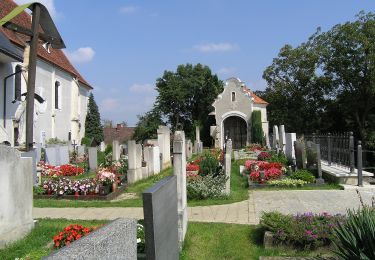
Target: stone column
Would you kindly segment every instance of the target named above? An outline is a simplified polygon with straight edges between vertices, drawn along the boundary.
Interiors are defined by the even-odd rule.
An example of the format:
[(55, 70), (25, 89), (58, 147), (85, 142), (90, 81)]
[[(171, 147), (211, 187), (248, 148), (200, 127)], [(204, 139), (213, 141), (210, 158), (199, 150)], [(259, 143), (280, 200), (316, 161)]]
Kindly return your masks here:
[(187, 215), (187, 204), (186, 181), (186, 166), (185, 143), (185, 136), (183, 131), (176, 131), (174, 135), (173, 150), (173, 159), (174, 173), (177, 177), (177, 193), (178, 199), (177, 197), (178, 205), (178, 231), (180, 251), (182, 248), (187, 228), (187, 224), (188, 220)]
[(272, 148), (275, 149), (279, 148), (280, 147), (279, 144), (279, 134), (278, 127), (279, 126), (275, 125), (273, 127), (273, 133)]
[(88, 149), (89, 165), (90, 170), (96, 170), (97, 168), (97, 147), (89, 147)]
[(284, 125), (280, 125), (279, 128), (279, 142), (280, 146), (279, 146), (282, 152), (285, 154), (285, 143), (286, 145), (285, 141), (286, 137), (285, 139), (285, 129)]
[(232, 153), (232, 140), (230, 139), (228, 139), (226, 145), (226, 153), (231, 155)]
[(120, 152), (119, 141), (115, 140), (113, 142), (112, 151), (113, 149), (112, 154), (112, 160), (114, 161), (118, 161), (120, 158)]

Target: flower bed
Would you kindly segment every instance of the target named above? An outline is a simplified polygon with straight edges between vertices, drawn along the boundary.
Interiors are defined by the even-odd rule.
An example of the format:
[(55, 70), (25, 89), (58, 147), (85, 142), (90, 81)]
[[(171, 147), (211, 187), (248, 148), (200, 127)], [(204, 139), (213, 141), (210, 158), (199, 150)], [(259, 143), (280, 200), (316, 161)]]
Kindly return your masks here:
[(67, 164), (59, 166), (53, 166), (48, 164), (41, 161), (41, 162), (38, 163), (38, 165), (42, 170), (41, 175), (47, 177), (51, 177), (70, 176), (76, 176), (80, 175), (84, 173), (84, 169), (81, 167), (76, 166), (69, 164)]
[(55, 248), (61, 248), (65, 246), (70, 244), (72, 242), (79, 239), (84, 236), (85, 236), (97, 228), (95, 228), (83, 227), (85, 226), (75, 224), (71, 224), (63, 229), (58, 235), (54, 236), (53, 240)]
[(254, 183), (262, 184), (268, 182), (266, 181), (281, 179), (283, 175), (286, 171), (285, 167), (280, 163), (275, 162), (259, 161), (251, 160), (247, 160), (245, 163), (245, 169), (246, 167), (248, 174), (249, 172), (249, 180)]
[(287, 215), (276, 212), (269, 212), (267, 213), (263, 213), (260, 223), (264, 229), (273, 233), (274, 243), (290, 246), (297, 248), (305, 248), (314, 249), (323, 246), (329, 246), (334, 239), (334, 228), (343, 223), (345, 223), (346, 219), (345, 215), (338, 214), (334, 215), (331, 215), (327, 213), (318, 214), (308, 213), (293, 215)]
[(223, 197), (223, 191), (225, 187), (226, 177), (222, 170), (222, 166), (223, 154), (222, 150), (214, 149), (206, 152), (201, 156), (195, 160), (187, 164), (186, 170), (187, 182), (187, 195), (188, 199), (195, 199), (199, 200), (211, 198), (218, 198)]

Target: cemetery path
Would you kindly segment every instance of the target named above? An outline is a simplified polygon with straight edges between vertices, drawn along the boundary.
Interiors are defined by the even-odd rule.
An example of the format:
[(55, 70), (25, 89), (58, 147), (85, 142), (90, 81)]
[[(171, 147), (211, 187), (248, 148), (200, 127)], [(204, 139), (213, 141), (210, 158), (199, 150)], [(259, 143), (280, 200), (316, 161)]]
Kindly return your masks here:
[[(361, 205), (355, 189), (349, 189), (347, 190), (306, 190), (254, 191), (249, 191), (249, 199), (245, 201), (223, 205), (188, 207), (188, 215), (189, 221), (206, 222), (216, 222), (240, 224), (258, 224), (262, 212), (277, 211), (288, 214), (311, 212), (317, 213), (326, 212), (334, 214), (339, 213), (345, 213), (348, 208), (356, 209)], [(55, 218), (78, 219), (102, 219), (111, 220), (122, 217), (134, 218), (139, 219), (143, 218), (143, 209), (139, 207), (137, 208), (126, 208), (115, 207), (111, 208), (33, 208), (33, 218)], [(361, 194), (365, 204), (371, 204), (371, 197), (375, 195), (375, 189), (361, 188)]]

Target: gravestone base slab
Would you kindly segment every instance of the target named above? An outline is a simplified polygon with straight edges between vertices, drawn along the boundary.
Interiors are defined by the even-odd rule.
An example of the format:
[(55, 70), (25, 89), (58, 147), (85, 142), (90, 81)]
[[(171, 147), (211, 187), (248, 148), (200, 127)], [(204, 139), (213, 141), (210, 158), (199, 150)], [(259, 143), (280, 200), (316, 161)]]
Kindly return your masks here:
[(5, 224), (5, 227), (4, 225), (0, 225), (0, 229), (5, 231), (6, 232), (1, 232), (0, 241), (0, 249), (4, 249), (7, 245), (24, 237), (34, 228), (34, 221), (31, 221), (33, 222), (22, 224), (24, 225), (19, 225), (15, 227), (10, 227)]

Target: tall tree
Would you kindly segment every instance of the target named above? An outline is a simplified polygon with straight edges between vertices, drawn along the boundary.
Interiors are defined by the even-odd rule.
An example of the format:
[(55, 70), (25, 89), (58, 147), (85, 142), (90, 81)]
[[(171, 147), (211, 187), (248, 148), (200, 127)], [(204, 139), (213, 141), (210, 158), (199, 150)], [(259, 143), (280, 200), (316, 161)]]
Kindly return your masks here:
[(170, 71), (165, 71), (162, 77), (157, 79), (156, 84), (156, 90), (159, 92), (156, 100), (156, 105), (163, 117), (165, 117), (172, 128), (172, 130), (183, 129), (188, 136), (192, 137), (194, 132), (193, 126), (198, 125), (202, 126), (202, 140), (209, 145), (209, 130), (208, 115), (213, 109), (212, 104), (219, 93), (223, 92), (223, 82), (218, 79), (217, 75), (213, 75), (209, 67), (199, 64), (195, 65), (187, 64), (178, 66), (176, 72)]
[(85, 137), (90, 139), (93, 138), (98, 145), (100, 142), (104, 140), (103, 129), (103, 128), (101, 124), (100, 115), (98, 107), (94, 99), (94, 97), (93, 93), (90, 93), (89, 98), (87, 113), (85, 123)]
[(277, 125), (282, 124), (286, 125), (288, 131), (294, 131), (300, 133), (312, 132), (320, 127), (320, 119), (325, 107), (325, 97), (329, 91), (324, 77), (317, 75), (316, 70), (318, 65), (319, 57), (311, 46), (307, 44), (303, 44), (295, 49), (291, 45), (286, 45), (281, 49), (277, 58), (274, 58), (272, 65), (268, 66), (264, 72), (263, 77), (267, 82), (267, 87), (265, 91), (256, 93), (269, 102), (268, 110), (270, 125)]
[(160, 113), (157, 109), (158, 108), (153, 108), (153, 109), (143, 115), (138, 115), (138, 120), (133, 137), (136, 141), (142, 141), (142, 142), (147, 139), (152, 139), (157, 137), (157, 130), (159, 125), (163, 125), (164, 124), (161, 118)]
[(371, 135), (375, 135), (375, 120), (373, 119), (375, 104), (375, 14), (360, 12), (357, 16), (357, 20), (336, 25), (330, 30), (326, 32), (318, 32), (313, 39), (320, 56), (321, 69), (324, 73), (330, 79), (335, 92), (336, 104), (341, 107), (342, 113), (347, 119), (347, 125), (356, 129), (358, 134), (361, 139), (367, 139)]

